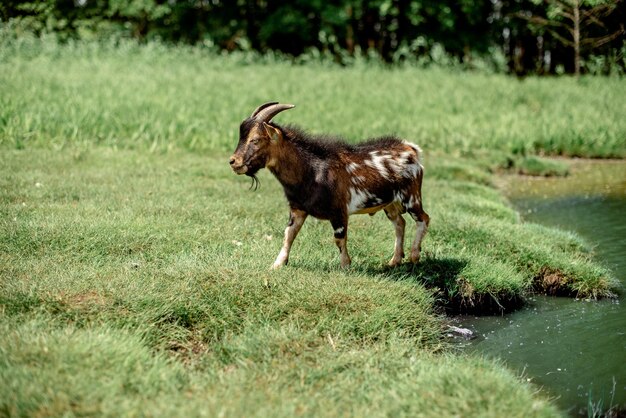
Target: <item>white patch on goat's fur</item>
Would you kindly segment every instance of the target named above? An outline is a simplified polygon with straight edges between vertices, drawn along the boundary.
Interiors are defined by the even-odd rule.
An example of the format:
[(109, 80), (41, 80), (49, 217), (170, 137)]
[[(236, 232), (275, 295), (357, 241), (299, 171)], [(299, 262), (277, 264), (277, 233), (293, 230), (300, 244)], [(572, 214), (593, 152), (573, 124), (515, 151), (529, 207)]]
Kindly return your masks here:
[(411, 151), (404, 151), (399, 154), (397, 161), (404, 168), (412, 164), (409, 163), (409, 157), (415, 153)]
[(415, 206), (420, 204), (420, 200), (418, 196), (412, 195), (409, 200), (408, 205), (410, 208), (415, 207)]
[(344, 231), (344, 227), (340, 227), (334, 230), (335, 235), (336, 234), (340, 234)]
[(321, 161), (321, 160), (313, 164), (315, 171), (315, 179), (317, 183), (322, 183), (325, 179), (327, 177), (327, 173), (328, 163), (325, 161)]
[[(411, 147), (414, 151), (404, 151), (400, 153), (398, 158), (392, 163), (394, 166), (393, 168), (395, 172), (405, 178), (415, 178), (422, 169), (420, 162), (421, 156), (421, 149), (416, 145), (406, 141), (404, 141), (404, 144)], [(413, 163), (409, 163), (409, 158), (411, 155), (415, 155), (415, 159)]]
[(403, 143), (403, 144), (408, 146), (414, 149), (419, 153), (423, 152), (422, 151), (420, 147), (418, 145), (408, 141), (404, 140)]
[(400, 153), (399, 156), (400, 161), (404, 160), (404, 163), (408, 162), (408, 157), (412, 154), (414, 154), (410, 151), (404, 151)]
[(378, 155), (378, 151), (370, 151), (371, 160), (365, 160), (364, 163), (369, 166), (377, 170), (385, 179), (389, 179), (389, 174), (383, 162), (391, 157), (385, 154)]
[(350, 188), (350, 200), (347, 207), (348, 214), (352, 214), (365, 207), (365, 203), (373, 196), (365, 190)]
[(346, 167), (346, 171), (347, 169), (348, 173), (353, 173), (359, 166), (359, 165), (353, 162), (350, 162)]
[(393, 173), (398, 174), (402, 173), (407, 166), (406, 165), (406, 161), (402, 161), (402, 159), (392, 157), (387, 160), (387, 164), (389, 168)]
[(357, 185), (365, 183), (366, 179), (364, 176), (354, 176), (351, 178), (351, 182), (355, 185)]
[(414, 149), (417, 154), (417, 159), (419, 164), (420, 163), (421, 165), (422, 154), (423, 152), (421, 148), (417, 145), (411, 142), (405, 140), (404, 142), (403, 140), (403, 144), (410, 147)]

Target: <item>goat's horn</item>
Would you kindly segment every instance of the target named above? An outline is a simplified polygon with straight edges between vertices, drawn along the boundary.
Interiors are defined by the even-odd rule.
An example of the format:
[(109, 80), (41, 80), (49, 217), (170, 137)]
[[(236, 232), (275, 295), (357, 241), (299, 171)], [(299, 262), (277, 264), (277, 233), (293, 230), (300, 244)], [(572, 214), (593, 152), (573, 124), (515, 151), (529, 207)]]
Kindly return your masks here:
[(251, 115), (250, 118), (255, 118), (258, 113), (265, 108), (272, 105), (278, 104), (278, 102), (269, 102), (264, 104), (263, 104), (256, 108)]
[(262, 109), (258, 112), (254, 118), (259, 121), (265, 122), (269, 122), (274, 116), (280, 112), (296, 107), (291, 104), (286, 104), (270, 103), (268, 107), (261, 106)]

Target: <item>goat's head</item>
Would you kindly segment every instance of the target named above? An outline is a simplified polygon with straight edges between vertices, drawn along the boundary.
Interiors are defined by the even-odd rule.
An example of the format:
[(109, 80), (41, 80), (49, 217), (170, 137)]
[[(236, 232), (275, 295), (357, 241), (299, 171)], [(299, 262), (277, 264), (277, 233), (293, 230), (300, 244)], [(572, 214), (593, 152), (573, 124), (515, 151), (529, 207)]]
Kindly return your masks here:
[(288, 104), (280, 104), (276, 102), (270, 102), (262, 105), (255, 109), (251, 116), (243, 121), (240, 126), (240, 135), (238, 144), (234, 153), (230, 158), (230, 164), (235, 173), (240, 174), (245, 174), (253, 178), (260, 169), (265, 167), (270, 157), (273, 147), (277, 146), (282, 139), (282, 135), (280, 130), (270, 124), (271, 119), (280, 112), (294, 107), (294, 105)]

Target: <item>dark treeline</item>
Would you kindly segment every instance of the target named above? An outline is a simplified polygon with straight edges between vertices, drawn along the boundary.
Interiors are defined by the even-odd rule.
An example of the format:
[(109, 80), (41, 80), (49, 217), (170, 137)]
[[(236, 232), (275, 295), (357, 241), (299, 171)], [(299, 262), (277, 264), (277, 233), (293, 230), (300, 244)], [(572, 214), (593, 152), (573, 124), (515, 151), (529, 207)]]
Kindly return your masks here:
[(448, 62), (471, 66), (478, 61), (495, 63), (502, 70), (521, 75), (532, 73), (538, 74), (623, 71), (626, 67), (626, 40), (624, 26), (626, 15), (624, 0), (495, 0), (481, 1), (459, 0), (294, 0), (289, 2), (274, 0), (54, 0), (26, 1), (4, 0), (0, 6), (0, 16), (3, 22), (13, 22), (13, 27), (38, 33), (54, 32), (62, 39), (88, 37), (129, 36), (142, 40), (157, 38), (167, 42), (207, 43), (228, 51), (236, 50), (277, 51), (296, 56), (318, 50), (341, 62), (355, 54), (376, 54), (389, 63), (408, 60), (436, 61), (442, 54)]

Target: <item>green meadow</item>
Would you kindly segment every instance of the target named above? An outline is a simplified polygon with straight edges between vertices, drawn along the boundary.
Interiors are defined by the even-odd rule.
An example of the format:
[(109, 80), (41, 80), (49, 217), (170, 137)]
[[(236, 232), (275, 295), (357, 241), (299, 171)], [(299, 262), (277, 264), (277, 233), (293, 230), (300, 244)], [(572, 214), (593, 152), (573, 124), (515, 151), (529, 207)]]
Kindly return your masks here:
[[(617, 78), (532, 78), (520, 80), (505, 76), (430, 68), (394, 67), (360, 61), (346, 69), (323, 61), (299, 67), (282, 59), (244, 55), (221, 56), (198, 48), (171, 48), (156, 44), (73, 44), (5, 39), (0, 54), (0, 379), (0, 414), (4, 416), (453, 416), (501, 417), (560, 416), (561, 412), (524, 376), (517, 376), (495, 361), (455, 353), (446, 337), (448, 314), (502, 312), (519, 307), (533, 291), (589, 298), (611, 297), (620, 290), (610, 271), (594, 261), (591, 249), (576, 235), (523, 222), (493, 184), (504, 171), (546, 175), (565, 175), (568, 167), (542, 158), (548, 155), (626, 158), (626, 82)], [(349, 242), (353, 268), (341, 270), (329, 223), (308, 219), (295, 243), (288, 266), (276, 272), (268, 269), (279, 250), (289, 212), (279, 184), (264, 170), (259, 191), (249, 190), (249, 179), (232, 174), (227, 161), (238, 140), (238, 125), (258, 104), (272, 100), (296, 104), (296, 108), (277, 117), (276, 123), (295, 124), (317, 133), (334, 133), (351, 142), (392, 132), (420, 144), (425, 152), (424, 208), (432, 217), (420, 264), (386, 268), (393, 249), (393, 226), (383, 215), (351, 217)], [(408, 221), (407, 237), (416, 229)]]

